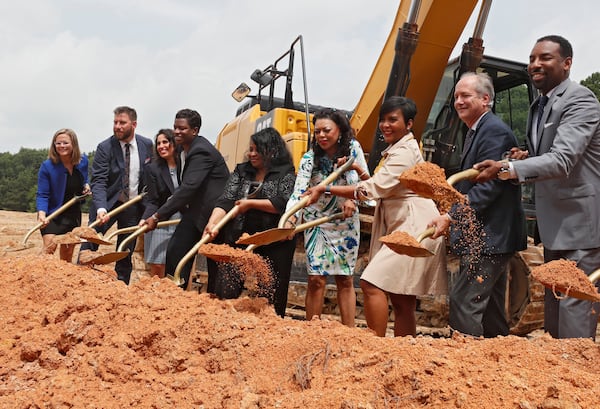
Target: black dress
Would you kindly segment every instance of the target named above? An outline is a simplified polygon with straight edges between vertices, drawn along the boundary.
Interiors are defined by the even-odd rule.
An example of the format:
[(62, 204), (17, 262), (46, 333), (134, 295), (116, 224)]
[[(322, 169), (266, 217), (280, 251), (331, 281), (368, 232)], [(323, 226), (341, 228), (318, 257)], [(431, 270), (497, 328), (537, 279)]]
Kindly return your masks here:
[[(80, 202), (77, 202), (55, 218), (50, 221), (47, 226), (41, 229), (41, 235), (52, 234), (59, 235), (67, 233), (71, 231), (75, 228), (81, 226), (81, 207)], [(67, 174), (65, 193), (62, 204), (65, 203), (83, 191), (83, 178), (79, 170), (74, 167), (72, 174)]]
[[(230, 221), (223, 230), (221, 237), (228, 244), (238, 247), (233, 243), (244, 233), (251, 234), (277, 227), (280, 217), (284, 213), (287, 202), (293, 190), (295, 179), (294, 167), (291, 163), (274, 167), (268, 171), (255, 198), (260, 199), (269, 199), (279, 213), (273, 214), (252, 209)], [(261, 288), (258, 295), (266, 297), (274, 305), (276, 313), (283, 317), (287, 306), (287, 296), (295, 244), (295, 240), (286, 240), (258, 247), (253, 251), (267, 260), (271, 264), (274, 277), (272, 288)], [(237, 165), (230, 177), (221, 198), (217, 201), (216, 206), (228, 211), (234, 206), (236, 201), (245, 198), (256, 180), (256, 171), (248, 161)], [(222, 298), (238, 298), (243, 289), (243, 282), (240, 278), (239, 273), (229, 265), (219, 264), (215, 293)]]

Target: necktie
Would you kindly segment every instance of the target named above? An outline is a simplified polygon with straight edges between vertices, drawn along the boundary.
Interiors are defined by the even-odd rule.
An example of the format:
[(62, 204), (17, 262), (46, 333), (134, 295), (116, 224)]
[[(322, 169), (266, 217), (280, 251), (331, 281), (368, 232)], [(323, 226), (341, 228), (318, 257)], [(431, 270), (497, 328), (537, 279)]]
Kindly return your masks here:
[(462, 158), (464, 158), (464, 157), (468, 151), (473, 140), (473, 137), (475, 132), (474, 130), (470, 128), (467, 133), (465, 137), (465, 140), (463, 145)]
[(123, 178), (123, 188), (120, 197), (120, 201), (125, 202), (129, 200), (129, 186), (130, 164), (130, 144), (126, 142), (125, 147), (125, 154), (124, 156), (125, 162)]
[(543, 95), (539, 97), (538, 106), (537, 126), (538, 130), (539, 128), (544, 111), (544, 108), (548, 101), (548, 97), (544, 95)]

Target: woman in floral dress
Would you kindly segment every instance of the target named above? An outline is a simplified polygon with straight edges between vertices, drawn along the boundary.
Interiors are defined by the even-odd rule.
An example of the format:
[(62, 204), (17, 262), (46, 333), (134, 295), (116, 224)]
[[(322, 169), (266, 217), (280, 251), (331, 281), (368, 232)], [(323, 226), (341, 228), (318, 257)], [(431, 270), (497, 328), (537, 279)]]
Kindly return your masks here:
[[(307, 222), (343, 211), (346, 218), (328, 222), (306, 230), (304, 234), (304, 243), (307, 260), (308, 282), (305, 304), (307, 321), (322, 313), (327, 276), (334, 276), (337, 288), (337, 299), (343, 325), (354, 326), (356, 303), (353, 275), (358, 253), (360, 235), (359, 214), (354, 200), (328, 195), (324, 195), (316, 202), (300, 210), (287, 221), (292, 224)], [(340, 159), (352, 156), (362, 169), (367, 169), (363, 151), (356, 140), (347, 118), (343, 112), (332, 109), (324, 109), (313, 116), (314, 130), (314, 137), (312, 141), (312, 149), (304, 155), (299, 166), (293, 193), (287, 204), (287, 211), (298, 203), (302, 194), (309, 188), (318, 184), (332, 173)], [(370, 177), (366, 171), (360, 176), (354, 169), (341, 174), (331, 185), (353, 185), (359, 182), (360, 177)]]

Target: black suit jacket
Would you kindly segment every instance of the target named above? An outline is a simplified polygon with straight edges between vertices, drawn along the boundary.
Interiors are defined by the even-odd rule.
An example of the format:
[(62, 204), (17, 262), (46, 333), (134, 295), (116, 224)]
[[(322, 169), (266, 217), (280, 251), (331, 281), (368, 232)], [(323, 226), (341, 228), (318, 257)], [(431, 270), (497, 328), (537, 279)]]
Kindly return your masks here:
[[(92, 205), (90, 211), (90, 220), (95, 219), (96, 209), (103, 208), (109, 210), (113, 208), (119, 197), (119, 194), (122, 188), (122, 176), (124, 173), (125, 164), (122, 150), (118, 139), (113, 135), (98, 144), (95, 154), (92, 166), (92, 176), (91, 180), (92, 198)], [(136, 133), (136, 143), (139, 156), (140, 172), (139, 176), (138, 193), (142, 191), (144, 184), (144, 166), (151, 161), (153, 150), (153, 144), (151, 140)]]
[(229, 172), (224, 159), (218, 150), (205, 137), (199, 136), (194, 139), (186, 156), (180, 186), (174, 193), (157, 211), (160, 220), (168, 220), (175, 212), (180, 211), (183, 219), (191, 219), (198, 230), (203, 231), (217, 200), (221, 195), (229, 177)]
[(147, 164), (144, 173), (145, 175), (147, 194), (144, 199), (145, 210), (142, 218), (146, 219), (156, 212), (158, 208), (164, 204), (174, 193), (175, 189), (167, 163), (162, 160), (153, 160), (151, 163)]
[[(510, 253), (525, 249), (527, 239), (524, 213), (521, 203), (521, 187), (508, 181), (494, 180), (490, 182), (479, 184), (475, 184), (467, 180), (458, 182), (455, 186), (460, 192), (468, 196), (469, 205), (475, 210), (477, 219), (481, 222), (483, 228), (484, 254), (499, 254)], [(474, 164), (487, 159), (500, 160), (504, 152), (509, 151), (512, 147), (517, 146), (517, 142), (511, 129), (499, 118), (490, 111), (483, 116), (478, 124), (471, 144), (467, 151), (463, 153), (461, 164), (461, 170), (470, 169)], [(460, 254), (468, 254), (469, 243), (465, 243), (459, 224), (451, 228), (451, 244), (455, 253)], [(455, 205), (450, 214), (453, 218), (460, 219)]]

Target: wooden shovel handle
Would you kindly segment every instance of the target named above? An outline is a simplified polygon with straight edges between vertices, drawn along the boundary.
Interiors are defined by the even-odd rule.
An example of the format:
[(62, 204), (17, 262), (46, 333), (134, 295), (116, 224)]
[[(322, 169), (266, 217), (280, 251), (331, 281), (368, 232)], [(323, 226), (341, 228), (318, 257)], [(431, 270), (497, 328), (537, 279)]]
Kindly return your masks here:
[[(126, 202), (122, 204), (116, 208), (110, 211), (106, 214), (106, 216), (111, 217), (119, 213), (134, 204), (140, 201), (145, 196), (147, 192), (144, 191), (138, 195), (132, 198)], [(100, 223), (100, 220), (95, 220), (95, 221), (91, 223), (88, 227), (92, 228), (96, 226)]]

